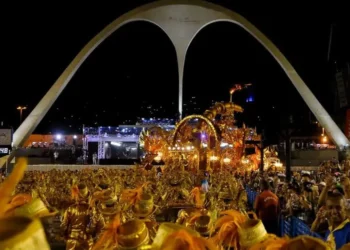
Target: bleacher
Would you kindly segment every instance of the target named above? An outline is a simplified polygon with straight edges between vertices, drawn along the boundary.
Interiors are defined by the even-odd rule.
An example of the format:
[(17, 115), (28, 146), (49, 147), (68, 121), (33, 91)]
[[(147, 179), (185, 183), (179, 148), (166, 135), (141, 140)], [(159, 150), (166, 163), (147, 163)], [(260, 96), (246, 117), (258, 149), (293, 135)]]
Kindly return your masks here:
[[(311, 231), (310, 227), (307, 225), (301, 220), (295, 217), (291, 217), (285, 218), (281, 217), (280, 222), (280, 232), (281, 236), (295, 237), (301, 235), (307, 235), (322, 239), (320, 235), (316, 233)], [(258, 194), (257, 192), (248, 187), (246, 188), (248, 199), (248, 204), (251, 208), (252, 207)]]

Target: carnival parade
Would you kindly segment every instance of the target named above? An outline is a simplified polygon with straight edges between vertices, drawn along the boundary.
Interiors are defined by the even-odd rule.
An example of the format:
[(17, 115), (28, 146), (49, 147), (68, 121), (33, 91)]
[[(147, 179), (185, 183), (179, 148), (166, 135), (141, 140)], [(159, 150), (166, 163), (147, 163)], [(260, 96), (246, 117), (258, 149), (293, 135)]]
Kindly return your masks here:
[[(255, 129), (235, 126), (235, 112), (243, 112), (243, 108), (231, 102), (216, 104), (202, 115), (191, 115), (178, 122), (174, 130), (168, 132), (160, 127), (151, 127), (140, 134), (140, 144), (146, 152), (140, 163), (128, 169), (107, 168), (72, 170), (26, 171), (26, 158), (19, 159), (12, 173), (1, 185), (1, 229), (3, 237), (0, 243), (1, 249), (22, 249), (31, 244), (35, 245), (30, 249), (50, 249), (49, 244), (66, 242), (66, 249), (272, 249), (339, 249), (339, 243), (346, 249), (347, 238), (343, 238), (341, 232), (350, 227), (347, 217), (349, 209), (345, 202), (350, 196), (350, 182), (348, 177), (350, 161), (346, 161), (341, 164), (331, 161), (327, 162), (316, 172), (294, 172), (291, 181), (286, 180), (285, 169), (279, 161), (277, 152), (272, 149), (259, 150), (261, 138)], [(290, 217), (298, 218), (311, 228), (310, 234), (293, 237), (280, 229), (283, 220)], [(336, 224), (339, 233), (326, 230)], [(251, 200), (251, 192), (262, 192)], [(254, 154), (245, 154), (253, 148)]]
[[(332, 12), (332, 4), (328, 4), (325, 14), (291, 6), (275, 12), (264, 2), (262, 6), (227, 1), (183, 0), (148, 0), (141, 3), (134, 1), (86, 5), (88, 12), (57, 4), (54, 11), (28, 11), (16, 19), (30, 35), (20, 37), (22, 51), (10, 48), (14, 71), (2, 87), (0, 122), (0, 250), (346, 250), (350, 250), (350, 71), (347, 37), (349, 27), (340, 12)], [(235, 11), (236, 7), (258, 24), (259, 29)], [(11, 32), (4, 40), (17, 44)], [(329, 37), (325, 35), (325, 26), (330, 25)], [(259, 28), (278, 42), (278, 47)], [(71, 80), (70, 93), (64, 92)], [(40, 26), (44, 19), (50, 28)], [(58, 79), (56, 72), (64, 68)], [(53, 78), (57, 79), (53, 84), (47, 85)]]

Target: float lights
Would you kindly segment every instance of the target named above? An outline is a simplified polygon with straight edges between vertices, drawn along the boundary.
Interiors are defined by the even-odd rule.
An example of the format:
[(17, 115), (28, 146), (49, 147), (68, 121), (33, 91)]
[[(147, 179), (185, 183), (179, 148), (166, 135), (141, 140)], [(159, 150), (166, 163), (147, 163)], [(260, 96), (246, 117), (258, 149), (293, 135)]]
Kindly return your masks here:
[(210, 161), (217, 161), (218, 159), (218, 157), (216, 156), (211, 156), (210, 159)]
[(227, 164), (231, 162), (231, 159), (229, 158), (224, 158), (223, 161), (226, 165)]
[(278, 167), (282, 167), (284, 165), (282, 163), (278, 162), (274, 164), (276, 165), (274, 166)]
[(249, 163), (249, 159), (242, 159), (242, 163), (245, 164)]

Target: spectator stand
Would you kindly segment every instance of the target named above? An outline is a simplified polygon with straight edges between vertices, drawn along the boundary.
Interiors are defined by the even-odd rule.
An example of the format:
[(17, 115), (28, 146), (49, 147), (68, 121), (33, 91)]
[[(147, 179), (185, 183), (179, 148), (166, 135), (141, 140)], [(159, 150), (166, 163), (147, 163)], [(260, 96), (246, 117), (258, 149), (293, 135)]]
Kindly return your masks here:
[[(280, 231), (281, 236), (287, 236), (292, 238), (301, 235), (307, 235), (318, 238), (322, 239), (322, 237), (318, 234), (314, 232), (312, 232), (310, 228), (301, 220), (295, 217), (291, 217), (285, 218), (281, 217), (280, 224)], [(248, 205), (252, 207), (254, 206), (254, 203), (256, 198), (258, 194), (257, 192), (248, 187), (246, 188), (248, 199)]]

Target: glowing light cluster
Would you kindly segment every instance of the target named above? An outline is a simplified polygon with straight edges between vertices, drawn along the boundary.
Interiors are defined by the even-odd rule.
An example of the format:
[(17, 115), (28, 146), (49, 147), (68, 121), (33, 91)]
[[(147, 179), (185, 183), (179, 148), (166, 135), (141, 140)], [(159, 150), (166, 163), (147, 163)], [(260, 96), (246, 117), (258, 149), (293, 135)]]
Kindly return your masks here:
[(171, 151), (191, 151), (195, 149), (194, 146), (191, 146), (181, 147), (177, 145), (173, 146), (175, 147), (168, 147), (168, 150)]

